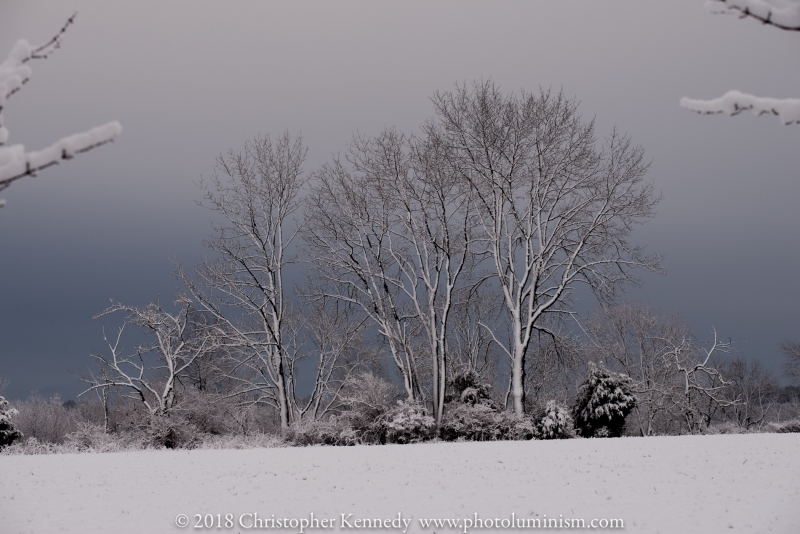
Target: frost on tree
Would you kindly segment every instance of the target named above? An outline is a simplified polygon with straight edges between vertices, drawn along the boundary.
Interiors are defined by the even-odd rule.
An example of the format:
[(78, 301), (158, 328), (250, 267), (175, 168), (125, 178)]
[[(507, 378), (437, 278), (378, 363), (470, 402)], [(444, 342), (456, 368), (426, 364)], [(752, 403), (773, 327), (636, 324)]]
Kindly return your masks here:
[[(784, 124), (800, 123), (800, 99), (796, 98), (781, 99), (756, 96), (732, 90), (721, 97), (709, 100), (681, 98), (680, 106), (702, 114), (726, 113), (732, 116), (748, 110), (758, 116), (765, 114), (777, 115)], [(765, 24), (789, 31), (800, 31), (800, 0), (709, 0), (706, 4), (707, 9), (714, 13), (733, 14), (745, 18), (753, 18)]]
[[(18, 40), (5, 61), (0, 64), (0, 192), (15, 181), (27, 176), (35, 176), (38, 171), (113, 140), (121, 131), (121, 126), (116, 120), (81, 133), (75, 134), (62, 138), (43, 150), (27, 152), (22, 144), (8, 145), (9, 132), (4, 123), (3, 113), (8, 99), (20, 89), (30, 79), (32, 72), (29, 62), (34, 59), (45, 59), (60, 46), (62, 37), (75, 18), (74, 14), (53, 38), (39, 46), (33, 46), (25, 39)], [(0, 198), (0, 208), (6, 203)]]

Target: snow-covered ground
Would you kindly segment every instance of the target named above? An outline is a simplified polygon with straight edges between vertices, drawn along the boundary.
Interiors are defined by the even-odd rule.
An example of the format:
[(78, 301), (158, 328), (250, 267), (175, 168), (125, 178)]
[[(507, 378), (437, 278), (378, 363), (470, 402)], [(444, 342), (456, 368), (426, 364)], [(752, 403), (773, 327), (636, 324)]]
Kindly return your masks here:
[[(255, 519), (267, 519), (266, 527), (274, 527), (273, 519), (327, 520), (304, 532), (464, 532), (465, 519), (484, 521), (483, 528), (468, 528), (469, 533), (502, 530), (503, 520), (561, 519), (563, 524), (574, 519), (623, 519), (626, 533), (712, 533), (733, 532), (794, 534), (800, 532), (800, 434), (761, 434), (518, 442), (456, 443), (341, 448), (325, 447), (240, 450), (150, 451), (125, 453), (31, 456), (0, 456), (0, 531), (4, 533), (128, 533), (197, 532), (198, 513), (217, 532), (265, 531), (253, 527)], [(458, 527), (424, 526), (419, 519), (460, 519)], [(356, 528), (366, 520), (389, 520), (384, 528)], [(181, 528), (175, 524), (179, 513), (188, 516), (188, 526)], [(268, 531), (299, 532), (300, 527)]]

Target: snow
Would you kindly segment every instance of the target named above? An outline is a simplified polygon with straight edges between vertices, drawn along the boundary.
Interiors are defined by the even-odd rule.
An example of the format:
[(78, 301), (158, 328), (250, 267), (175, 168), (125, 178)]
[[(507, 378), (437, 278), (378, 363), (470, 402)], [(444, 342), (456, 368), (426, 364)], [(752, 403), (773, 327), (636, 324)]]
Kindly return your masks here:
[[(4, 533), (177, 532), (194, 529), (197, 514), (220, 514), (223, 522), (226, 513), (248, 526), (254, 512), (263, 518), (325, 518), (337, 520), (331, 532), (341, 532), (341, 514), (353, 514), (350, 518), (412, 519), (407, 532), (463, 532), (463, 528), (422, 528), (419, 519), (429, 518), (531, 518), (623, 519), (626, 533), (795, 533), (800, 527), (800, 434), (752, 434), (517, 442), (443, 443), (385, 446), (282, 448), (242, 450), (147, 451), (124, 453), (27, 456), (0, 456), (0, 514)], [(184, 530), (174, 525), (177, 514), (187, 514), (190, 525)], [(243, 532), (248, 529), (222, 527), (222, 532)], [(297, 527), (280, 531), (299, 532)]]
[(778, 116), (784, 124), (800, 123), (800, 99), (780, 99), (759, 97), (733, 90), (719, 98), (711, 100), (690, 99), (685, 97), (680, 100), (680, 106), (702, 114), (726, 113), (733, 116), (750, 109), (753, 114), (759, 116), (763, 114), (771, 113)]

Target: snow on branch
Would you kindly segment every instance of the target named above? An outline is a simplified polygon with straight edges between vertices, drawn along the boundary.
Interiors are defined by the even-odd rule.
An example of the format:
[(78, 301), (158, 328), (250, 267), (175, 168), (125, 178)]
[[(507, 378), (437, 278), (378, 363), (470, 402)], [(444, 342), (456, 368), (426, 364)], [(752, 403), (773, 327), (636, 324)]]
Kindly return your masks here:
[(708, 0), (705, 8), (714, 13), (735, 14), (743, 18), (750, 17), (777, 28), (790, 31), (800, 31), (800, 3), (796, 0)]
[[(35, 175), (38, 171), (113, 140), (120, 134), (122, 128), (118, 122), (114, 121), (84, 132), (64, 137), (43, 150), (27, 152), (21, 144), (6, 146), (9, 136), (9, 131), (4, 125), (3, 113), (9, 98), (21, 89), (24, 84), (30, 79), (32, 72), (28, 62), (33, 59), (45, 59), (60, 47), (63, 36), (68, 28), (74, 21), (77, 14), (73, 14), (55, 36), (39, 46), (33, 46), (25, 39), (18, 40), (5, 60), (0, 65), (0, 191), (10, 186), (11, 183), (23, 177)], [(0, 208), (6, 202), (0, 198)]]
[(714, 100), (700, 100), (683, 97), (679, 102), (682, 107), (701, 114), (707, 114), (726, 113), (733, 116), (749, 109), (756, 116), (770, 113), (779, 117), (784, 124), (800, 123), (800, 99), (782, 99), (759, 97), (733, 90)]
[(76, 155), (111, 141), (121, 132), (121, 125), (115, 120), (104, 125), (93, 128), (85, 132), (64, 137), (50, 146), (40, 151), (25, 152), (23, 145), (13, 145), (9, 147), (0, 148), (0, 190), (6, 188), (12, 182), (27, 175), (35, 175), (38, 171), (64, 160), (70, 159)]

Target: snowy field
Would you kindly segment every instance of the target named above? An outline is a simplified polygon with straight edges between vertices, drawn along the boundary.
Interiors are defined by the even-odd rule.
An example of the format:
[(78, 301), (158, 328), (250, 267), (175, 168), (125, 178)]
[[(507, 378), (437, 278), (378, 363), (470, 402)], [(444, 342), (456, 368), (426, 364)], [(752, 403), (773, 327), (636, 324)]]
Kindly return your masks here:
[[(465, 519), (484, 521), (483, 528), (467, 527), (468, 532), (504, 531), (503, 520), (552, 519), (568, 520), (623, 519), (626, 533), (715, 533), (732, 532), (793, 534), (800, 532), (800, 434), (758, 434), (553, 441), (431, 444), (340, 448), (326, 447), (237, 450), (153, 451), (125, 453), (0, 457), (0, 533), (162, 533), (207, 530), (218, 532), (276, 531), (299, 532), (301, 528), (252, 528), (256, 519), (267, 519), (266, 527), (277, 526), (269, 520), (326, 520), (303, 532), (464, 532)], [(458, 526), (425, 526), (420, 519), (459, 519)], [(383, 529), (369, 528), (366, 520), (388, 520)], [(178, 514), (188, 515), (188, 526), (181, 528), (175, 524)], [(214, 525), (199, 530), (197, 513)]]

